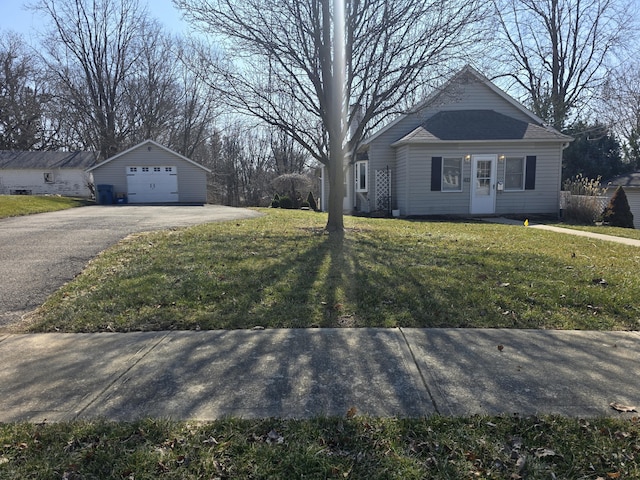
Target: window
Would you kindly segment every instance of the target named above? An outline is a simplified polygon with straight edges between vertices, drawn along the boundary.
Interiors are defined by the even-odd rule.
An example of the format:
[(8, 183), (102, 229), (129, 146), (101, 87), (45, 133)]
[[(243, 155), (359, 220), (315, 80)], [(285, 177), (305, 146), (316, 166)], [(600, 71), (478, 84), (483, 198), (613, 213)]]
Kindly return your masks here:
[(524, 157), (507, 157), (505, 160), (505, 190), (524, 190)]
[(142, 167), (142, 172), (149, 172), (149, 167)]
[(359, 161), (355, 163), (356, 192), (368, 192), (368, 161)]
[(155, 172), (161, 172), (161, 168), (159, 167), (154, 167), (153, 170)]
[(54, 183), (54, 174), (51, 172), (45, 172), (44, 175), (44, 182), (47, 183)]
[(442, 191), (462, 191), (462, 157), (456, 157), (454, 158), (446, 157), (442, 159)]

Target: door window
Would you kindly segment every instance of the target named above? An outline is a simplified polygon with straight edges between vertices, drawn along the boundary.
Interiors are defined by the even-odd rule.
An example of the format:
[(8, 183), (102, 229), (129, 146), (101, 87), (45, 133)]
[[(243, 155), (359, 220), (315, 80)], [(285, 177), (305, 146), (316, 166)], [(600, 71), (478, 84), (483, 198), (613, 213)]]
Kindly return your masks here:
[(477, 160), (476, 179), (476, 195), (486, 196), (491, 194), (491, 180), (492, 160)]

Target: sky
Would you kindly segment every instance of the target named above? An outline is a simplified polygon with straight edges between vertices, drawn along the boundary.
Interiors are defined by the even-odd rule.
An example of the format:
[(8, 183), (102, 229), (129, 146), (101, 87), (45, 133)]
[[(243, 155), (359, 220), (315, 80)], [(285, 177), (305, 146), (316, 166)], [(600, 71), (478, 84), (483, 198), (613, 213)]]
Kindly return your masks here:
[[(24, 35), (27, 40), (34, 38), (33, 31), (42, 29), (43, 24), (38, 15), (24, 8), (24, 5), (31, 4), (35, 0), (0, 0), (0, 32), (10, 30)], [(150, 15), (158, 20), (171, 32), (176, 34), (185, 32), (189, 27), (181, 19), (181, 13), (173, 5), (171, 0), (146, 0)], [(145, 0), (140, 3), (144, 5)]]

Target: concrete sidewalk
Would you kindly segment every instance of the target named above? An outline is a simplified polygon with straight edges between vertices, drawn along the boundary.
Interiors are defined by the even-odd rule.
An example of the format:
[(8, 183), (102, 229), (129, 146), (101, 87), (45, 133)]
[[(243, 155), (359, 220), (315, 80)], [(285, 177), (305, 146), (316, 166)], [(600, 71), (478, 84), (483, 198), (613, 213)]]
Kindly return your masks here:
[(402, 416), (494, 414), (560, 414), (572, 416), (632, 416), (638, 413), (620, 413), (609, 407), (612, 402), (640, 407), (640, 333), (485, 329), (270, 329), (258, 331), (228, 331), (68, 334), (0, 335), (0, 421), (63, 421), (101, 417), (125, 422), (148, 416), (187, 420), (210, 420), (230, 416), (248, 418), (265, 417), (306, 418), (321, 415), (343, 415), (353, 406), (359, 413), (375, 416)]
[[(600, 240), (623, 244), (633, 246), (640, 247), (640, 240), (633, 239), (597, 233), (566, 228), (553, 226), (531, 222), (528, 227), (529, 228), (551, 231), (556, 233), (560, 233)], [(522, 221), (510, 219), (502, 217), (489, 217), (480, 219), (486, 222), (507, 225), (524, 226)]]

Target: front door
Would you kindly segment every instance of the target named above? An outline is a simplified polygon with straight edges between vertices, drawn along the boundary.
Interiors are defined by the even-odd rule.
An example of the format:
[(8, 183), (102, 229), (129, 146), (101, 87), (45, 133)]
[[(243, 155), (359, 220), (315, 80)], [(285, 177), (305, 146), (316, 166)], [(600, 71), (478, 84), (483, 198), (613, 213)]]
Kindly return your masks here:
[(495, 187), (496, 181), (497, 155), (474, 155), (472, 158), (471, 195), (470, 213), (475, 214), (491, 214), (495, 213), (495, 203), (496, 191)]

